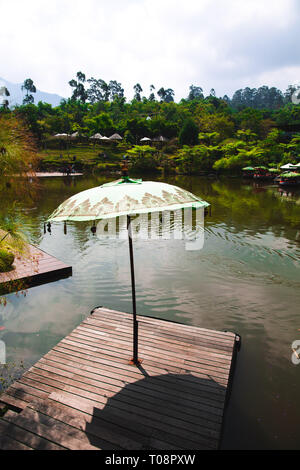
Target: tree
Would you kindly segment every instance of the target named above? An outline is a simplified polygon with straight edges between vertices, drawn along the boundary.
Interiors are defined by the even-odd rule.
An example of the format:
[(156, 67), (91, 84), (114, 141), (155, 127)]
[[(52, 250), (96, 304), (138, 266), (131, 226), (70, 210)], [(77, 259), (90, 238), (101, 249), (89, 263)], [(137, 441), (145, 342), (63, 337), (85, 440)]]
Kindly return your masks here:
[(27, 80), (26, 78), (21, 88), (22, 90), (26, 90), (26, 95), (24, 99), (23, 98), (23, 103), (24, 105), (34, 103), (34, 98), (32, 94), (29, 94), (29, 92), (32, 93), (36, 93), (36, 88), (34, 84), (32, 79), (28, 78)]
[(184, 123), (182, 128), (179, 134), (179, 141), (180, 145), (196, 145), (198, 142), (198, 136), (199, 130), (195, 122), (191, 119), (187, 119)]
[(155, 101), (155, 96), (153, 90), (154, 92), (155, 88), (154, 85), (150, 85), (150, 90), (149, 101)]
[(195, 99), (204, 99), (203, 89), (201, 87), (192, 85), (189, 88), (189, 94), (187, 100), (190, 101), (194, 100)]
[(178, 165), (178, 169), (181, 173), (188, 174), (196, 174), (203, 170), (210, 170), (214, 162), (211, 152), (209, 147), (205, 145), (197, 145), (192, 147), (184, 145), (182, 149), (178, 150), (175, 158)]
[(77, 80), (71, 79), (73, 80), (69, 81), (69, 85), (74, 89), (71, 98), (73, 100), (78, 100), (83, 102), (84, 104), (88, 97), (88, 96), (84, 86), (84, 84), (86, 80), (85, 74), (81, 72), (77, 72), (76, 76)]
[(11, 95), (10, 94), (8, 90), (5, 86), (1, 86), (3, 87), (0, 87), (0, 98), (3, 97), (2, 100), (2, 102), (0, 102), (0, 106), (2, 105), (3, 108), (6, 109), (8, 108), (9, 103), (7, 99), (4, 98)]
[(295, 85), (289, 85), (287, 89), (284, 94), (284, 101), (285, 103), (289, 103), (292, 102), (292, 98), (294, 94), (299, 88), (299, 86)]
[(0, 191), (2, 204), (4, 204), (2, 196), (12, 197), (13, 202), (18, 196), (30, 198), (34, 188), (30, 183), (28, 178), (16, 178), (16, 175), (23, 176), (28, 172), (32, 173), (37, 165), (38, 160), (35, 143), (32, 135), (22, 120), (11, 114), (5, 113), (0, 116)]
[(151, 171), (156, 171), (159, 163), (155, 155), (156, 149), (150, 146), (146, 145), (140, 146), (136, 145), (132, 147), (133, 148), (127, 151), (130, 156), (130, 164), (131, 168), (136, 170)]
[(122, 84), (114, 80), (112, 80), (109, 82), (110, 100), (113, 101), (117, 98), (123, 98), (124, 96), (124, 90), (121, 85)]
[(164, 89), (163, 87), (159, 89), (157, 93), (160, 98), (161, 98), (161, 102), (165, 102), (168, 103), (174, 101), (174, 98), (173, 98), (175, 94), (172, 88)]
[(87, 100), (93, 104), (97, 102), (105, 100), (105, 94), (103, 89), (104, 81), (100, 79), (96, 79), (92, 77), (86, 81), (90, 84), (90, 88), (87, 91)]
[(138, 83), (133, 87), (135, 92), (134, 97), (137, 101), (141, 101), (141, 94), (140, 94), (143, 90), (140, 84)]
[(217, 132), (219, 135), (219, 141), (232, 137), (234, 134), (235, 124), (229, 116), (222, 114), (214, 112), (209, 113), (205, 110), (207, 112), (201, 112), (200, 116), (196, 115), (195, 120), (199, 127), (201, 132), (208, 133)]

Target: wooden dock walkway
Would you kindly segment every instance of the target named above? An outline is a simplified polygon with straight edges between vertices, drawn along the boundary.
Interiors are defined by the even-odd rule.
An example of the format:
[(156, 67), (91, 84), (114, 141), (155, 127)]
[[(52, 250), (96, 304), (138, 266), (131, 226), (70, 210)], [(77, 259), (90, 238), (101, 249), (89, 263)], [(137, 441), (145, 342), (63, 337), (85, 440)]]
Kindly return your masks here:
[(9, 408), (0, 420), (0, 449), (99, 450), (126, 450), (181, 449), (195, 450), (219, 448), (225, 407), (230, 385), (238, 336), (233, 333), (215, 331), (138, 315), (139, 327), (139, 356), (142, 362), (138, 367), (130, 364), (132, 348), (132, 315), (99, 307), (0, 396), (0, 406)]
[(23, 256), (16, 256), (13, 264), (14, 269), (8, 272), (0, 273), (0, 293), (1, 295), (26, 289), (30, 287), (68, 277), (72, 275), (72, 267), (66, 264), (33, 245), (28, 245), (28, 252)]
[(52, 172), (37, 172), (33, 175), (36, 177), (40, 178), (55, 177), (72, 177), (83, 176), (83, 173), (79, 172), (75, 172), (67, 174), (66, 172), (54, 171)]

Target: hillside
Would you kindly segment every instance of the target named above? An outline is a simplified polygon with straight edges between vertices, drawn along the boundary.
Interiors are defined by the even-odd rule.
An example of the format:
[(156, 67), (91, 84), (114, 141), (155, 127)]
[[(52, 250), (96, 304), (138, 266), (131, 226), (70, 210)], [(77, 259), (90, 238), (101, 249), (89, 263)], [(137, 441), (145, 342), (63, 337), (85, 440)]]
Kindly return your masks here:
[[(8, 81), (0, 77), (0, 85), (5, 87), (9, 90), (10, 96), (6, 98), (9, 100), (9, 106), (12, 107), (16, 105), (21, 105), (23, 101), (24, 95), (25, 95), (21, 88), (22, 83), (17, 84)], [(40, 101), (48, 103), (54, 106), (58, 106), (63, 97), (59, 96), (60, 95), (44, 92), (37, 89), (36, 93), (33, 93), (35, 105)]]

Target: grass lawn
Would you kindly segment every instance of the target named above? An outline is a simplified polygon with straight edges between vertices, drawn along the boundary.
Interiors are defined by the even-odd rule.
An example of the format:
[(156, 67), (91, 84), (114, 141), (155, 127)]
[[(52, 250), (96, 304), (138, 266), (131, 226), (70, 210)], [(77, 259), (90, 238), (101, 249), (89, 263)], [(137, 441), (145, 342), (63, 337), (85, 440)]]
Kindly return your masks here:
[(75, 163), (75, 170), (98, 170), (105, 169), (109, 170), (120, 169), (120, 165), (122, 161), (122, 157), (127, 152), (128, 147), (123, 144), (117, 144), (111, 143), (102, 145), (87, 143), (74, 143), (63, 149), (57, 148), (41, 149), (39, 152), (40, 161), (39, 170), (58, 170), (64, 168), (66, 165)]

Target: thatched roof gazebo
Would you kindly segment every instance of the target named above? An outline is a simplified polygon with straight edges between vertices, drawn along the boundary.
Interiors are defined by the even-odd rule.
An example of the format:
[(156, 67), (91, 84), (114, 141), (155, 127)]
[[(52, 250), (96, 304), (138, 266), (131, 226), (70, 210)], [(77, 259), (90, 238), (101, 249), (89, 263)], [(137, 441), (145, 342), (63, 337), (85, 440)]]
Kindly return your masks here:
[(94, 134), (94, 135), (89, 138), (91, 139), (98, 140), (102, 139), (103, 136), (99, 133), (98, 133)]
[(121, 136), (118, 134), (116, 133), (114, 134), (108, 138), (110, 139), (108, 140), (117, 141), (123, 140)]

